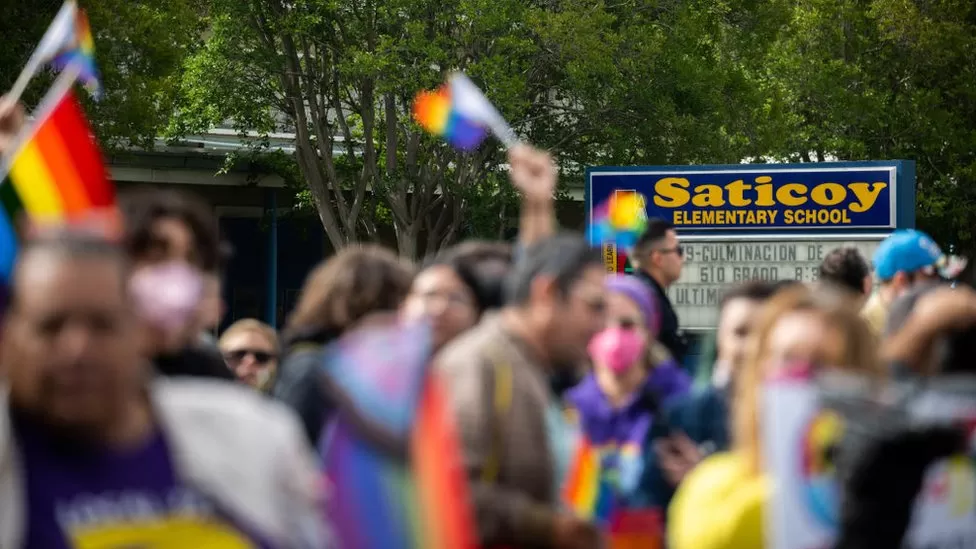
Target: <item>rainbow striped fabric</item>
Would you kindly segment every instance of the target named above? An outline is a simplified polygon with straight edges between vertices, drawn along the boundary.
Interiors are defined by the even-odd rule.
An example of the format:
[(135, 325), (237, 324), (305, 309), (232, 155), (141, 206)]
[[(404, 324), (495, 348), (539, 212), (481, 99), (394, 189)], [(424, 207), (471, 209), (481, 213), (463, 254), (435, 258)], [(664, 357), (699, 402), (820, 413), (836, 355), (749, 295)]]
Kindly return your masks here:
[[(563, 485), (562, 502), (579, 517), (600, 525), (608, 537), (609, 549), (660, 549), (663, 545), (663, 524), (660, 509), (630, 509), (619, 504), (618, 495), (622, 476), (628, 476), (635, 463), (641, 459), (639, 447), (635, 444), (625, 444), (619, 448), (615, 445), (596, 446), (585, 436), (581, 435)], [(610, 470), (603, 465), (607, 453), (614, 453), (618, 465)]]
[(456, 148), (467, 151), (475, 149), (480, 145), (487, 135), (487, 129), (475, 119), (464, 114), (463, 109), (458, 107), (458, 102), (464, 100), (464, 96), (460, 97), (453, 93), (449, 85), (445, 85), (436, 91), (431, 92), (427, 91), (419, 93), (415, 99), (414, 108), (414, 118), (425, 130), (444, 139)]
[(323, 466), (329, 495), (326, 511), (341, 549), (475, 549), (476, 543), (473, 516), (469, 506), (467, 482), (447, 400), (436, 378), (427, 370), (430, 357), (430, 328), (426, 324), (403, 326), (394, 322), (385, 326), (367, 328), (342, 339), (325, 352), (324, 384), (340, 408), (322, 443)]
[(18, 248), (18, 222), (22, 216), (34, 221), (45, 223), (82, 219), (96, 210), (115, 210), (115, 190), (108, 177), (102, 155), (80, 106), (71, 90), (65, 90), (62, 96), (42, 100), (42, 105), (50, 105), (50, 109), (40, 108), (41, 112), (32, 124), (32, 130), (10, 156), (6, 157), (0, 167), (0, 268), (0, 283), (8, 279), (14, 264)]
[(65, 37), (65, 47), (50, 63), (58, 70), (62, 70), (71, 64), (76, 64), (80, 70), (78, 78), (95, 98), (102, 96), (102, 87), (94, 55), (94, 41), (86, 13), (81, 8), (76, 8), (74, 25)]
[(604, 474), (600, 448), (592, 443), (587, 437), (581, 435), (563, 486), (563, 501), (577, 516), (594, 522), (605, 522), (609, 520), (613, 511), (615, 495), (611, 476)]

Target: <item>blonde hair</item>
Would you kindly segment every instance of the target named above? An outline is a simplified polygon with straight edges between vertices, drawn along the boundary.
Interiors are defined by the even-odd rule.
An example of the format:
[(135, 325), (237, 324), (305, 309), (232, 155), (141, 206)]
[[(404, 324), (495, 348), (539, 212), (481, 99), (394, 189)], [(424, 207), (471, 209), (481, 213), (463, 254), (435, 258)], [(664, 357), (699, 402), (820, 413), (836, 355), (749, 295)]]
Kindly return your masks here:
[(236, 321), (232, 324), (222, 333), (217, 346), (222, 350), (227, 340), (241, 333), (252, 332), (259, 334), (271, 343), (273, 351), (276, 356), (280, 355), (280, 346), (278, 336), (276, 330), (269, 325), (256, 319), (251, 318), (247, 318)]
[(771, 333), (782, 317), (792, 312), (809, 312), (820, 316), (828, 327), (842, 337), (842, 349), (839, 363), (827, 365), (850, 371), (867, 373), (875, 378), (881, 372), (878, 351), (878, 343), (870, 328), (859, 314), (854, 297), (848, 292), (834, 288), (813, 288), (799, 286), (783, 290), (771, 298), (762, 309), (745, 360), (735, 372), (732, 409), (732, 429), (734, 449), (745, 458), (747, 466), (755, 474), (762, 473), (761, 444), (761, 431), (762, 389), (766, 374)]

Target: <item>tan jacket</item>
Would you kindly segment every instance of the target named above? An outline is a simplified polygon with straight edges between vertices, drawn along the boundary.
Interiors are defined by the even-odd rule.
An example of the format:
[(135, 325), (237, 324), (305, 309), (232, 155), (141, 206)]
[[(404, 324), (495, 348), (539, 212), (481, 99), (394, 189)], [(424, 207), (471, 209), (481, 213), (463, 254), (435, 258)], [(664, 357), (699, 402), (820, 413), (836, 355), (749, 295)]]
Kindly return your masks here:
[[(526, 343), (506, 330), (498, 316), (491, 316), (450, 344), (436, 357), (438, 368), (444, 379), (458, 423), (464, 461), (471, 484), (481, 547), (545, 548), (550, 546), (552, 523), (556, 508), (553, 459), (546, 427), (546, 413), (552, 397), (545, 372)], [(495, 405), (499, 372), (509, 380), (501, 384), (510, 389), (510, 397), (506, 406)]]

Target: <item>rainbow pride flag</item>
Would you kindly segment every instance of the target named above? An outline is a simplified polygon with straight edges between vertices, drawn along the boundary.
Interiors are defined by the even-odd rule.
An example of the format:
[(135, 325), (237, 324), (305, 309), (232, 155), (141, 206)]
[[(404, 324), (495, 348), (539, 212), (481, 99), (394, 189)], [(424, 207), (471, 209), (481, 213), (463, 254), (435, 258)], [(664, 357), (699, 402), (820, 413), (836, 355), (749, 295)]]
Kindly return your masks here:
[(565, 505), (580, 518), (596, 522), (605, 522), (610, 519), (614, 506), (614, 489), (610, 479), (604, 474), (599, 447), (591, 443), (586, 436), (581, 435), (563, 486), (563, 500)]
[(395, 322), (360, 330), (332, 345), (325, 353), (324, 384), (329, 395), (340, 407), (322, 442), (323, 469), (327, 488), (327, 517), (341, 549), (474, 549), (476, 545), (474, 522), (458, 443), (446, 397), (438, 381), (428, 370), (431, 349), (430, 327), (424, 324), (404, 326)]
[(77, 78), (87, 87), (94, 97), (98, 98), (101, 93), (101, 84), (94, 58), (94, 42), (90, 26), (85, 12), (77, 6), (76, 0), (67, 0), (52, 21), (32, 55), (13, 88), (17, 93), (11, 94), (17, 96), (26, 88), (27, 83), (45, 64), (51, 64), (56, 70), (63, 71), (69, 66), (76, 66), (78, 70)]
[(44, 224), (54, 222), (83, 220), (94, 212), (115, 209), (115, 189), (108, 177), (102, 155), (80, 106), (70, 87), (73, 78), (68, 77), (59, 80), (41, 103), (36, 117), (20, 137), (11, 154), (3, 158), (0, 164), (0, 281), (8, 280), (17, 255), (21, 218)]
[(518, 142), (512, 129), (478, 87), (462, 73), (455, 73), (437, 91), (422, 91), (415, 98), (413, 109), (414, 119), (428, 132), (441, 137), (456, 148), (465, 151), (476, 149), (484, 140), (490, 130), (509, 148)]
[[(585, 436), (581, 434), (563, 485), (562, 499), (567, 508), (581, 518), (598, 524), (606, 532), (609, 549), (661, 549), (663, 545), (663, 524), (660, 509), (632, 509), (621, 506), (617, 500), (618, 485), (617, 480), (603, 468), (601, 448), (595, 445)], [(638, 450), (628, 444), (619, 451), (623, 454), (632, 454)], [(621, 459), (637, 457), (622, 454)]]
[(50, 62), (55, 69), (61, 71), (73, 63), (79, 67), (79, 79), (96, 99), (102, 95), (102, 88), (99, 73), (95, 62), (94, 51), (94, 41), (88, 19), (84, 10), (76, 7), (74, 11), (74, 24), (67, 26), (63, 39), (62, 49)]

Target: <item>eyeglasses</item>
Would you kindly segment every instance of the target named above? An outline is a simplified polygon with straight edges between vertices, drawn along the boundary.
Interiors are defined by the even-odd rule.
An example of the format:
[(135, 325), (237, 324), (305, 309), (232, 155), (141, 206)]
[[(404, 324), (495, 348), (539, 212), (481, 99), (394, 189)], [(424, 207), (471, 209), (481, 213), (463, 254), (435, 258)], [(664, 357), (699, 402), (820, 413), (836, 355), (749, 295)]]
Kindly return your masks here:
[(468, 308), (473, 308), (477, 306), (469, 297), (461, 293), (453, 292), (430, 291), (428, 292), (418, 293), (412, 294), (428, 305), (439, 300), (444, 300), (449, 307)]
[(223, 353), (225, 360), (230, 363), (238, 363), (244, 360), (246, 356), (251, 355), (256, 362), (263, 365), (276, 358), (277, 358), (275, 354), (264, 351), (247, 349), (240, 349), (238, 350), (230, 351)]
[(671, 253), (676, 253), (679, 257), (683, 257), (684, 252), (684, 248), (680, 245), (673, 248), (659, 249), (654, 251), (664, 254)]

